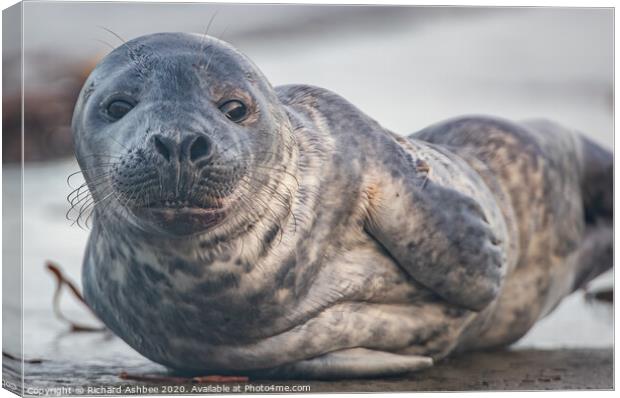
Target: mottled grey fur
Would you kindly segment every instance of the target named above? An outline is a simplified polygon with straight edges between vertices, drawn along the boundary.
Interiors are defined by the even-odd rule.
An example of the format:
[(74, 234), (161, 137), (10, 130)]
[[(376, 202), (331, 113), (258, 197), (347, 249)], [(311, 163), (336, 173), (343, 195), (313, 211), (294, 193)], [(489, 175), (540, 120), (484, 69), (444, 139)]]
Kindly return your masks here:
[[(177, 33), (147, 35), (126, 43), (107, 56), (91, 74), (78, 101), (73, 120), (76, 154), (95, 202), (92, 230), (84, 261), (83, 280), (86, 300), (103, 321), (120, 337), (146, 357), (180, 371), (306, 377), (353, 377), (392, 374), (425, 368), (454, 351), (506, 345), (520, 338), (564, 297), (612, 265), (612, 154), (580, 135), (545, 121), (516, 123), (488, 117), (465, 117), (443, 122), (404, 138), (388, 131), (338, 95), (317, 87), (297, 85), (272, 88), (255, 66), (232, 47), (214, 38)], [(175, 202), (220, 209), (208, 222), (196, 215), (183, 222), (141, 216), (148, 208)], [(108, 120), (102, 108), (112, 94), (134, 99), (138, 104), (119, 121)], [(251, 110), (249, 119), (235, 124), (221, 113), (217, 105), (229, 98), (243, 99)], [(184, 142), (200, 135), (211, 142), (209, 156), (198, 162), (188, 161)], [(154, 136), (173, 144), (169, 160), (156, 155)]]

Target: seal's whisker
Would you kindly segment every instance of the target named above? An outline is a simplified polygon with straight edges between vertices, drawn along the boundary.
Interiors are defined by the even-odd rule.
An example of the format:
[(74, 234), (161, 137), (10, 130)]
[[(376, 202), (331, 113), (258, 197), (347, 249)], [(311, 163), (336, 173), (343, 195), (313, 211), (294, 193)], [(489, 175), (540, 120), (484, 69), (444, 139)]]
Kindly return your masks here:
[[(106, 212), (110, 206), (115, 202), (110, 198), (102, 209), (99, 203), (97, 208), (90, 212), (86, 220), (87, 223), (92, 218), (96, 210), (102, 219), (107, 216)], [(123, 205), (122, 194), (120, 198), (116, 191), (112, 191), (114, 198), (118, 204), (118, 208), (119, 208), (123, 211), (127, 211)]]
[(82, 192), (75, 195), (71, 198), (69, 199), (68, 197), (69, 204), (70, 204), (72, 208), (87, 198), (92, 196), (88, 190), (84, 191), (82, 191)]
[[(285, 169), (284, 167), (280, 168), (276, 167), (272, 167), (260, 164), (252, 164), (250, 162), (243, 159), (236, 159), (244, 164), (251, 164), (251, 166), (257, 168), (265, 169), (271, 171), (281, 172), (289, 176), (295, 180), (297, 187), (300, 185), (297, 176), (290, 171)], [(210, 165), (207, 169), (230, 169), (230, 166), (214, 165)]]
[[(105, 201), (110, 195), (110, 193), (114, 193), (114, 189), (112, 187), (108, 187), (105, 191), (100, 194), (104, 197), (100, 200), (95, 199), (87, 189), (88, 194), (84, 196), (79, 199), (73, 198), (73, 201), (71, 203), (71, 207), (68, 211), (66, 215), (67, 219), (71, 220), (70, 214), (76, 211), (77, 207), (81, 204), (80, 208), (79, 208), (77, 216), (72, 224), (73, 225), (77, 224), (80, 228), (88, 228), (88, 223), (87, 225), (88, 220), (92, 214), (92, 210), (101, 203)], [(82, 224), (82, 219), (84, 218), (84, 214), (90, 211), (85, 224)]]
[[(264, 191), (268, 189), (267, 193), (272, 195), (270, 199), (274, 199), (287, 211), (287, 216), (293, 214), (292, 211), (291, 207), (290, 200), (288, 201), (276, 191), (277, 187), (272, 187), (263, 183), (259, 185), (259, 189)], [(257, 201), (265, 207), (271, 213), (273, 217), (273, 221), (278, 224), (280, 235), (280, 243), (283, 238), (283, 234), (284, 232), (281, 223), (281, 217), (279, 217), (271, 210), (271, 206), (263, 201), (258, 196), (254, 196), (253, 200)], [(256, 179), (249, 181), (241, 179), (240, 183), (245, 183), (247, 187), (254, 188), (256, 184), (252, 184), (252, 181), (256, 181)], [(296, 227), (296, 219), (293, 215), (294, 219), (295, 229)]]
[(121, 42), (121, 43), (126, 44), (126, 40), (118, 34), (110, 29), (101, 25), (95, 25), (99, 28), (102, 29), (107, 32), (111, 34)]
[(232, 24), (228, 24), (222, 31), (219, 36), (218, 39), (224, 41), (224, 37), (227, 32), (229, 29), (231, 25)]
[(83, 192), (79, 194), (82, 196), (77, 196), (77, 195), (72, 198), (69, 203), (70, 205), (70, 209), (73, 208), (82, 203), (89, 198), (93, 198), (92, 194), (88, 191), (83, 191)]
[(78, 176), (82, 176), (84, 179), (84, 172), (87, 171), (99, 170), (102, 169), (108, 171), (110, 165), (114, 165), (116, 163), (110, 163), (106, 164), (102, 164), (98, 166), (82, 169), (72, 173), (68, 175), (67, 179), (66, 180), (67, 185), (71, 188), (75, 188), (71, 185), (71, 179)]
[(80, 208), (77, 210), (78, 214), (75, 221), (77, 221), (79, 226), (79, 221), (85, 211), (90, 207), (94, 205), (98, 202), (97, 199), (92, 196), (87, 196), (84, 201), (80, 201), (80, 202), (74, 204), (70, 210), (70, 211), (78, 209), (77, 208), (79, 204)]
[[(81, 209), (76, 210), (77, 214), (71, 225), (72, 226), (77, 224), (82, 230), (81, 218), (86, 205), (87, 203), (89, 207), (91, 203), (95, 201), (95, 199), (91, 197), (90, 197), (88, 201), (79, 208)], [(73, 211), (77, 208), (72, 208)], [(69, 211), (67, 215), (69, 218)]]
[[(107, 177), (110, 177), (112, 174), (107, 170), (105, 170), (105, 171), (90, 177), (89, 176), (89, 181), (96, 184), (97, 181)], [(85, 178), (84, 181), (81, 185), (87, 184), (87, 182)], [(69, 185), (70, 188), (74, 189), (76, 188), (71, 185)]]
[(225, 147), (220, 149), (219, 154), (219, 155), (223, 155), (227, 153), (230, 150), (242, 143), (251, 141), (252, 137), (247, 137), (238, 141), (235, 141)]
[(298, 188), (300, 186), (299, 179), (298, 181), (297, 176), (292, 173), (291, 172), (284, 169), (280, 169), (262, 165), (255, 165), (253, 166), (260, 169), (264, 169), (272, 171), (281, 172), (293, 178)]
[(273, 199), (277, 200), (283, 207), (288, 209), (290, 206), (287, 201), (286, 197), (277, 190), (281, 184), (276, 181), (273, 182), (277, 185), (273, 186), (266, 184), (261, 180), (254, 177), (249, 179), (251, 177), (245, 177), (248, 179), (242, 179), (242, 182), (248, 183), (250, 187), (254, 187), (251, 182), (259, 182), (262, 184), (257, 188), (264, 189), (269, 189), (269, 193)]
[[(99, 171), (100, 174), (97, 174), (89, 178), (89, 180), (97, 179), (107, 174), (111, 175), (107, 169), (102, 170), (104, 171)], [(67, 183), (68, 187), (72, 189), (73, 189), (77, 188), (72, 184), (70, 180), (68, 178)], [(84, 183), (86, 180), (85, 176), (82, 175), (81, 183)], [(76, 177), (78, 175), (73, 175), (72, 178)]]
[[(85, 222), (87, 226), (89, 224), (88, 223), (95, 213), (97, 211), (100, 213), (102, 218), (105, 216), (105, 211), (113, 202), (112, 198), (109, 194), (105, 198), (98, 203), (93, 206), (93, 207), (86, 218)], [(113, 189), (111, 193), (113, 195), (112, 196), (118, 200), (118, 196), (117, 196), (115, 191)], [(103, 209), (100, 209), (101, 205), (104, 202), (108, 202), (104, 205)]]
[(113, 45), (106, 41), (102, 39), (94, 38), (91, 39), (107, 46), (108, 47), (113, 51), (116, 48)]
[(140, 47), (135, 48), (129, 45), (129, 44), (125, 39), (115, 32), (110, 29), (100, 25), (96, 25), (101, 29), (102, 29), (111, 34), (123, 43), (122, 44), (121, 47), (124, 46), (126, 47), (131, 61), (138, 66), (139, 71), (142, 72), (148, 69), (145, 64), (142, 56), (141, 58), (139, 51)]
[[(251, 179), (264, 185), (270, 190), (272, 195), (276, 195), (284, 206), (287, 200), (285, 196), (277, 190), (278, 186), (277, 187), (278, 182), (277, 179), (273, 179), (273, 176), (260, 172), (255, 171), (254, 176), (250, 176), (246, 174), (242, 177), (242, 180), (246, 180)], [(282, 185), (287, 191), (289, 195), (289, 201), (292, 196), (292, 192), (290, 190), (286, 185)], [(271, 186), (264, 183), (270, 181), (270, 180), (275, 182), (276, 186)], [(258, 178), (256, 177), (264, 177), (264, 179)]]
[(217, 8), (209, 20), (205, 30), (201, 39), (201, 43), (200, 52), (203, 52), (205, 49), (206, 39), (208, 35), (209, 30), (220, 10), (221, 9)]
[(70, 207), (66, 214), (67, 219), (71, 219), (69, 216), (71, 212), (75, 211), (76, 207), (81, 204), (88, 203), (83, 201), (94, 200), (94, 199), (89, 189), (80, 191), (79, 191), (85, 187), (87, 187), (85, 182), (82, 186), (72, 192), (67, 198), (68, 202), (69, 200)]
[(284, 197), (284, 195), (277, 191), (276, 188), (273, 188), (271, 193), (278, 196), (283, 204), (288, 210), (287, 216), (293, 216), (294, 230), (295, 232), (297, 229), (297, 219), (294, 213), (292, 208), (294, 200), (294, 195), (286, 184), (279, 184), (288, 191), (288, 199)]
[(110, 139), (119, 145), (123, 148), (128, 151), (131, 149), (127, 147), (123, 144), (114, 138), (115, 137), (110, 136)]
[[(80, 182), (80, 185), (84, 184), (87, 180), (85, 175), (81, 175), (78, 173), (72, 173), (74, 174), (68, 177), (67, 178), (67, 186), (72, 189), (72, 190), (77, 188), (76, 187), (71, 181), (72, 178), (76, 178), (81, 177), (81, 179), (77, 181)], [(106, 168), (102, 168), (102, 169), (97, 171), (98, 174), (96, 174), (88, 178), (88, 180), (92, 182), (95, 180), (107, 175), (110, 176), (112, 175), (110, 170)]]
[(83, 177), (82, 170), (79, 170), (75, 172), (70, 174), (69, 175), (66, 180), (66, 184), (72, 189), (74, 189), (70, 181), (72, 177), (79, 175)]
[(92, 157), (99, 159), (99, 158), (108, 159), (121, 159), (124, 157), (122, 156), (106, 154), (91, 154), (89, 155), (85, 155), (84, 158), (94, 158)]
[[(78, 187), (74, 189), (68, 194), (66, 198), (69, 203), (83, 195), (86, 192), (91, 193), (90, 190), (89, 183), (85, 182)], [(90, 184), (94, 189), (103, 184), (107, 180), (107, 176), (102, 176), (102, 177), (91, 181)]]
[[(133, 189), (127, 194), (120, 192), (119, 195), (115, 195), (116, 198), (118, 203), (121, 208), (126, 209), (128, 204), (136, 197), (142, 192), (142, 188), (138, 186)], [(103, 211), (107, 210), (107, 207), (102, 210)]]
[(91, 153), (83, 156), (83, 158), (98, 157), (116, 158), (120, 158), (123, 156), (107, 153)]
[[(250, 206), (250, 201), (249, 192), (245, 193), (240, 191), (240, 195), (239, 199), (241, 200), (241, 204), (244, 208), (250, 212), (253, 210), (251, 204)], [(246, 217), (243, 219), (253, 222), (258, 222), (265, 227), (267, 226), (262, 222), (262, 217), (267, 217), (267, 213), (264, 213), (261, 215), (256, 214), (256, 218), (252, 219), (248, 218), (250, 217)]]
[(113, 196), (115, 193), (113, 189), (107, 193), (101, 200), (92, 202), (84, 210), (80, 209), (80, 217), (81, 219), (83, 215), (90, 207), (90, 212), (85, 221), (85, 226), (88, 227), (88, 221), (93, 212), (95, 207), (99, 206), (106, 201), (108, 201), (108, 206), (110, 202), (109, 198)]
[[(264, 230), (266, 231), (270, 228), (263, 222), (263, 218), (267, 218), (267, 220), (277, 224), (280, 231), (282, 230), (281, 224), (279, 224), (278, 220), (271, 217), (265, 212), (262, 217), (257, 215), (256, 219), (251, 219), (248, 217), (242, 217), (242, 222), (247, 225), (250, 223), (258, 223), (263, 226)], [(253, 206), (250, 205), (251, 201), (255, 199), (254, 197), (250, 198), (249, 196), (249, 192), (240, 192), (239, 200), (241, 201), (241, 206), (243, 210), (242, 214), (253, 214), (254, 212)], [(257, 246), (262, 247), (267, 250), (270, 248), (265, 248), (263, 240), (261, 236), (259, 236), (258, 232), (255, 228), (248, 231), (250, 232), (249, 236), (253, 236), (256, 240)], [(262, 270), (262, 265), (259, 263), (255, 265), (257, 268)], [(245, 246), (242, 247), (241, 252), (245, 249)], [(242, 240), (241, 239), (243, 245), (243, 238)]]
[[(213, 52), (209, 58), (207, 62), (207, 64), (205, 68), (205, 72), (208, 73), (208, 72), (211, 62), (216, 55), (217, 54), (219, 54), (217, 52)], [(218, 39), (223, 41), (223, 38), (230, 26), (230, 25), (231, 24), (227, 25), (219, 36)]]
[(217, 54), (213, 53), (209, 56), (205, 69), (205, 73), (208, 73), (208, 70), (210, 66), (212, 60), (215, 56)]
[[(265, 207), (266, 211), (268, 211), (273, 215), (274, 219), (277, 219), (277, 217), (273, 211), (270, 206), (257, 196), (253, 196), (253, 200), (257, 201), (262, 205)], [(248, 188), (256, 188), (256, 186), (252, 184), (251, 185), (251, 181), (240, 180), (240, 184), (246, 184), (245, 186)], [(267, 185), (262, 185), (258, 187), (259, 191), (263, 189), (267, 189)], [(249, 194), (249, 189), (248, 192)]]
[[(222, 156), (226, 154), (229, 151), (233, 149), (241, 144), (248, 142), (250, 142), (255, 138), (251, 137), (247, 137), (238, 141), (236, 141), (225, 147), (220, 149), (218, 155)], [(265, 153), (270, 151), (253, 151), (252, 154)], [(275, 152), (270, 152), (274, 154), (280, 154)]]

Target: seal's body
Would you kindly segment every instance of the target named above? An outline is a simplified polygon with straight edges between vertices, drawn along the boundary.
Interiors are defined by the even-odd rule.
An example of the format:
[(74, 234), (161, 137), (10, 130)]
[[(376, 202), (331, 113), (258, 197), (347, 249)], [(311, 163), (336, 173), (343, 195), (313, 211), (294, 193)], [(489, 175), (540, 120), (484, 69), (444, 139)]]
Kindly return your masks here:
[(209, 37), (170, 33), (150, 35), (128, 42), (108, 55), (87, 80), (76, 106), (73, 123), (77, 157), (95, 202), (92, 230), (84, 262), (83, 282), (87, 302), (113, 331), (146, 357), (175, 369), (186, 371), (312, 377), (349, 377), (391, 374), (425, 368), (454, 351), (505, 345), (515, 341), (565, 296), (612, 265), (612, 154), (575, 133), (544, 121), (516, 123), (484, 117), (460, 118), (432, 126), (406, 138), (388, 131), (343, 99), (327, 90), (306, 86), (271, 87), (252, 63), (225, 43)]

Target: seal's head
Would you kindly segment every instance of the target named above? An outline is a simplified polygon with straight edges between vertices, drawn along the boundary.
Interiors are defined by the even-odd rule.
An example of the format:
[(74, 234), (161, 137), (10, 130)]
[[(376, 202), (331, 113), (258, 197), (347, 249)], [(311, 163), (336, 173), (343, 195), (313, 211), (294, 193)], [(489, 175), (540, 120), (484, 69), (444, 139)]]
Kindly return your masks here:
[[(87, 79), (76, 105), (72, 123), (76, 156), (94, 200), (96, 216), (103, 217), (123, 213), (123, 219), (149, 233), (183, 236), (205, 233), (221, 227), (238, 228), (252, 215), (265, 210), (259, 197), (269, 195), (269, 185), (293, 151), (290, 123), (271, 86), (249, 59), (227, 44), (215, 38), (183, 33), (160, 33), (140, 37), (121, 45), (102, 60)], [(245, 208), (240, 213), (234, 208)]]

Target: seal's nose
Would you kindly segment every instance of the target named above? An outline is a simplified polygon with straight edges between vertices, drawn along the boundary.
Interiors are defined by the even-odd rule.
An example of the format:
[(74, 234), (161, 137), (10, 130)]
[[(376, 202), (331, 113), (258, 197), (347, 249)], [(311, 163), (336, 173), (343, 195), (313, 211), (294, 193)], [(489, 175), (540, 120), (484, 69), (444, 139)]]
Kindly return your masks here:
[(152, 139), (152, 144), (155, 148), (155, 152), (166, 162), (175, 161), (181, 162), (186, 161), (195, 162), (208, 159), (212, 153), (212, 144), (209, 138), (201, 134), (186, 134), (180, 142), (160, 134), (155, 134)]

